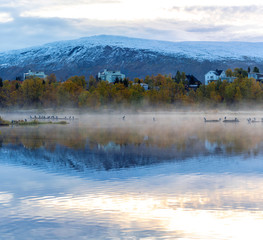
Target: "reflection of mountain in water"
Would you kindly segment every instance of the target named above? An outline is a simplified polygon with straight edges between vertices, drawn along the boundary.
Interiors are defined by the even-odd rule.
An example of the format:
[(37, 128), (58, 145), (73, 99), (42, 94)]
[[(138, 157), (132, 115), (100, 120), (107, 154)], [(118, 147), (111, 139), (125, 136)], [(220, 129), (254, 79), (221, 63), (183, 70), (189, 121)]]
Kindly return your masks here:
[(110, 141), (107, 145), (95, 144), (93, 143), (91, 148), (89, 142), (84, 149), (78, 149), (78, 150), (63, 146), (57, 144), (51, 151), (43, 147), (35, 149), (28, 149), (22, 145), (4, 144), (0, 149), (1, 161), (11, 163), (35, 166), (42, 168), (54, 170), (64, 169), (73, 169), (82, 172), (93, 169), (100, 170), (108, 170), (150, 165), (158, 163), (162, 163), (172, 161), (178, 161), (190, 158), (208, 155), (219, 155), (226, 154), (226, 147), (222, 146), (216, 145), (207, 141), (202, 141), (196, 138), (189, 138), (185, 143), (185, 149), (178, 149), (176, 145), (166, 148), (162, 148), (145, 144), (133, 145), (135, 144), (128, 144), (120, 145)]
[(111, 142), (105, 145), (97, 144), (95, 148), (93, 144), (91, 149), (88, 143), (85, 149), (78, 150), (58, 145), (52, 150), (48, 150), (43, 147), (36, 149), (28, 149), (21, 145), (4, 145), (0, 148), (1, 160), (16, 163), (21, 163), (27, 165), (33, 165), (46, 168), (66, 168), (71, 168), (80, 171), (85, 171), (85, 169), (91, 169), (106, 170), (142, 166), (169, 161), (174, 160), (182, 160), (191, 157), (198, 156), (209, 153), (202, 141), (195, 139), (190, 139), (186, 144), (187, 151), (180, 150), (175, 146), (165, 148), (161, 148), (153, 146), (149, 146), (145, 144), (135, 145), (130, 144), (120, 145)]
[(88, 169), (107, 170), (149, 165), (174, 160), (182, 160), (188, 157), (192, 157), (196, 155), (200, 152), (205, 153), (204, 145), (198, 142), (192, 150), (188, 152), (179, 151), (174, 147), (166, 148), (166, 149), (148, 146), (144, 144), (137, 146), (128, 144), (121, 146), (112, 142), (104, 146), (98, 144), (97, 147), (91, 149), (88, 145), (85, 149), (78, 150), (58, 145), (52, 151), (48, 150), (43, 147), (36, 149), (28, 149), (21, 145), (17, 146), (13, 145), (5, 145), (0, 148), (1, 161), (37, 166), (45, 168), (71, 168), (80, 171), (84, 171)]

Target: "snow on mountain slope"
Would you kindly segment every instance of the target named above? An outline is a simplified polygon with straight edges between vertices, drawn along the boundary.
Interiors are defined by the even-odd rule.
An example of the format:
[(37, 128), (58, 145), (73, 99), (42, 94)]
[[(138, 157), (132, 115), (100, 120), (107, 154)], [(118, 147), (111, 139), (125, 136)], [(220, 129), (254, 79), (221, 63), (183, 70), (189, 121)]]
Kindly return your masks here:
[[(64, 78), (73, 75), (85, 74), (83, 75), (93, 74), (104, 68), (116, 68), (127, 72), (125, 73), (142, 76), (143, 72), (147, 74), (164, 73), (173, 73), (177, 70), (190, 71), (191, 74), (196, 74), (201, 76), (205, 71), (213, 66), (206, 63), (217, 62), (217, 67), (243, 67), (252, 64), (261, 64), (263, 57), (263, 43), (231, 42), (171, 42), (151, 40), (114, 36), (101, 35), (68, 41), (55, 42), (36, 47), (18, 50), (9, 51), (0, 53), (0, 76), (10, 78), (18, 75), (22, 71), (27, 71), (28, 69), (39, 70), (43, 70), (49, 73), (54, 72)], [(89, 69), (87, 74), (84, 72)], [(189, 67), (185, 67), (188, 63)]]
[(19, 54), (22, 60), (24, 56), (29, 56), (25, 53), (38, 54), (42, 54), (49, 55), (54, 54), (59, 55), (77, 46), (79, 50), (74, 53), (77, 55), (85, 48), (90, 48), (98, 46), (109, 46), (134, 49), (139, 50), (143, 49), (170, 55), (179, 55), (192, 58), (199, 60), (215, 60), (227, 58), (237, 59), (241, 60), (245, 58), (257, 59), (258, 58), (263, 59), (263, 43), (239, 42), (175, 42), (151, 40), (132, 38), (117, 36), (100, 35), (98, 36), (88, 37), (75, 40), (55, 42), (43, 45), (43, 46), (24, 49), (5, 52), (0, 53), (1, 58), (1, 62), (3, 65), (3, 57), (12, 55), (15, 56)]
[[(100, 45), (104, 46), (108, 45), (120, 47), (124, 48), (139, 49), (143, 49), (166, 54), (180, 55), (200, 60), (217, 60), (221, 58), (233, 58), (237, 59), (250, 58), (259, 58), (263, 59), (263, 43), (234, 42), (175, 42), (165, 41), (149, 40), (116, 36), (109, 36), (102, 35), (86, 38), (82, 38), (78, 40), (75, 43), (89, 45)], [(67, 41), (68, 44), (74, 44), (74, 41)]]

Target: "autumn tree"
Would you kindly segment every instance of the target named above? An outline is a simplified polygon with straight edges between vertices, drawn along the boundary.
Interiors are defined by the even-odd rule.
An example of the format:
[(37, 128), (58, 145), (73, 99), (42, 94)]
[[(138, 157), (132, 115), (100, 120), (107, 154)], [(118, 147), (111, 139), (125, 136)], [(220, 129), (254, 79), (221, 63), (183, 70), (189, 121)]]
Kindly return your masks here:
[(186, 76), (185, 72), (182, 72), (181, 77), (181, 81), (184, 83), (182, 84), (186, 84)]
[(88, 101), (90, 94), (88, 91), (85, 91), (81, 92), (81, 93), (78, 98), (78, 103), (79, 107), (86, 107), (88, 103)]
[(235, 68), (234, 71), (233, 75), (236, 77), (240, 78), (244, 78), (248, 76), (247, 70), (246, 72), (243, 68)]
[(83, 87), (85, 86), (83, 82), (83, 78), (71, 77), (65, 82), (60, 85), (58, 92), (58, 98), (60, 105), (77, 105), (78, 103), (78, 98), (82, 91), (84, 91)]
[(177, 71), (175, 76), (175, 80), (178, 84), (181, 80), (181, 75), (180, 71)]
[(235, 95), (234, 96), (234, 100), (237, 102), (241, 101), (242, 97), (241, 92), (239, 87), (236, 87)]
[(74, 76), (70, 77), (67, 81), (70, 81), (80, 87), (84, 89), (86, 89), (86, 85), (85, 76)]
[(97, 78), (95, 78), (91, 75), (89, 78), (88, 85), (88, 89), (91, 90), (92, 88), (96, 88), (98, 83), (96, 79)]
[(225, 72), (227, 77), (232, 77), (233, 76), (233, 72), (232, 69), (227, 69)]
[(42, 80), (39, 78), (31, 77), (33, 78), (26, 79), (23, 83), (21, 87), (22, 89), (24, 99), (27, 104), (32, 104), (30, 103), (36, 104), (34, 103), (39, 103), (40, 97), (43, 93), (44, 85), (43, 87)]
[(236, 91), (235, 93), (235, 88), (234, 84), (228, 84), (225, 89), (225, 101), (228, 103), (232, 103), (234, 100), (235, 95)]
[(48, 84), (56, 83), (57, 81), (56, 75), (54, 73), (50, 73), (52, 74), (48, 75), (46, 79)]

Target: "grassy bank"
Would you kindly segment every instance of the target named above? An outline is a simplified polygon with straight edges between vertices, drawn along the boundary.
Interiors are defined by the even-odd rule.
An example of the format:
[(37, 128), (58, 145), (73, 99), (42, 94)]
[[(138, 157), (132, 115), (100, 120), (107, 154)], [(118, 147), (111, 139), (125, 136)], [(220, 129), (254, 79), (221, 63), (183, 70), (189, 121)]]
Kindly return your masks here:
[(12, 120), (11, 122), (3, 119), (0, 116), (0, 126), (8, 126), (12, 125), (27, 126), (41, 125), (52, 124), (59, 124), (63, 125), (68, 124), (66, 121), (50, 122), (52, 121), (47, 122), (43, 122), (35, 120), (31, 121), (17, 120)]
[(36, 120), (30, 121), (24, 121), (18, 120), (20, 121), (12, 121), (11, 124), (14, 125), (20, 125), (24, 126), (31, 125), (39, 125), (54, 124), (67, 124), (67, 122), (66, 121), (52, 122), (51, 121), (47, 122), (41, 122)]
[(0, 126), (9, 126), (10, 124), (10, 122), (5, 120), (0, 117)]

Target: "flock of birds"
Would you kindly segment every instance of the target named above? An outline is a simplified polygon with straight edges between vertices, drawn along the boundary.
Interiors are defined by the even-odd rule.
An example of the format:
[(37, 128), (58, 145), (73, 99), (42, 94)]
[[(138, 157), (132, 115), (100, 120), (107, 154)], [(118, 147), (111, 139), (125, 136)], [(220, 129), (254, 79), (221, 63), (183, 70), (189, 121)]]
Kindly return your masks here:
[(252, 118), (248, 118), (247, 120), (249, 123), (262, 122), (263, 122), (263, 118), (262, 118), (259, 120), (255, 119), (257, 118), (250, 119)]
[(33, 116), (30, 115), (30, 119), (34, 119), (35, 120), (40, 119), (44, 120), (42, 119), (49, 120), (75, 120), (75, 117), (73, 116), (68, 116), (70, 117), (65, 116), (63, 119), (63, 117), (53, 116), (55, 115), (49, 116), (41, 115), (35, 116), (37, 115)]
[[(247, 119), (248, 123), (250, 123), (263, 122), (263, 118), (262, 118), (259, 120), (258, 120), (255, 118), (251, 119), (253, 118), (249, 118)], [(240, 122), (239, 119), (236, 118), (232, 119), (227, 119), (225, 116), (223, 122), (231, 122), (235, 123)], [(204, 122), (221, 122), (221, 118), (212, 120), (209, 120), (204, 117)]]
[[(73, 116), (70, 116), (60, 117), (52, 115), (50, 116), (40, 115), (36, 116), (38, 115), (31, 116), (30, 114), (30, 119), (37, 120), (41, 120), (39, 119), (44, 120), (74, 120), (78, 119)], [(126, 118), (125, 114), (123, 117), (122, 115), (122, 117), (123, 122)], [(156, 119), (154, 116), (153, 119), (154, 123), (156, 120)]]
[[(52, 115), (50, 116), (40, 115), (36, 116), (38, 115), (31, 116), (30, 114), (30, 119), (37, 120), (37, 119), (48, 120), (73, 120), (77, 119), (73, 116), (70, 116), (60, 117)], [(263, 122), (263, 118), (262, 118), (259, 120), (258, 120), (255, 118), (249, 118), (247, 119), (248, 123), (250, 123)], [(231, 119), (227, 119), (225, 116), (224, 119), (222, 122), (231, 122), (235, 123), (240, 122), (238, 118)], [(204, 122), (221, 122), (222, 119), (221, 118), (217, 119), (206, 119), (204, 116)], [(122, 120), (125, 121), (126, 119), (126, 115), (122, 116)], [(156, 118), (154, 117), (152, 119), (154, 123), (156, 120)]]
[[(238, 118), (231, 119), (227, 119), (227, 117), (224, 117), (224, 120), (222, 122), (229, 123), (227, 122), (232, 123), (230, 122), (235, 123), (236, 123), (240, 122)], [(247, 119), (248, 123), (250, 123), (263, 122), (263, 118), (262, 118), (259, 120), (258, 120), (255, 118), (251, 119), (253, 118), (249, 118)], [(221, 122), (222, 118), (221, 120), (221, 118), (217, 119), (215, 119), (209, 120), (204, 117), (204, 122)], [(122, 118), (123, 122), (126, 118), (126, 117), (125, 114)], [(154, 123), (156, 120), (156, 119), (154, 116), (153, 119)]]

